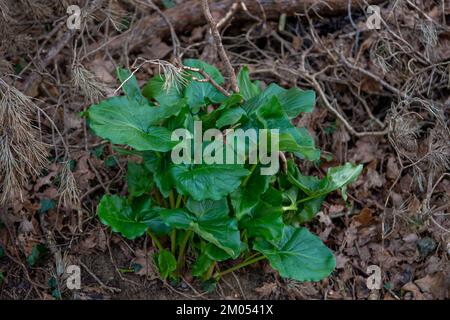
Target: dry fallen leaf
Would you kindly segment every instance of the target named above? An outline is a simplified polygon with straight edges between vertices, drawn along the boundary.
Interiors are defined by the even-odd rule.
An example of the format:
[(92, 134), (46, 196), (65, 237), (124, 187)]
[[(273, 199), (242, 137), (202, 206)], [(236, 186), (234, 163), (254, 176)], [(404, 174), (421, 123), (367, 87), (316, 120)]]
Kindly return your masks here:
[(415, 283), (421, 290), (422, 292), (430, 294), (437, 299), (442, 299), (449, 298), (450, 274), (444, 274), (442, 271), (433, 275), (427, 275), (423, 278), (416, 280)]
[(147, 253), (143, 250), (136, 250), (136, 256), (133, 260), (133, 264), (138, 264), (140, 267), (140, 269), (134, 273), (141, 276), (145, 276), (151, 280), (160, 278), (159, 277), (159, 275), (153, 262), (153, 256), (154, 252), (152, 251), (148, 251)]
[(268, 297), (275, 292), (277, 288), (277, 284), (273, 282), (271, 283), (264, 283), (263, 286), (260, 287), (255, 289), (255, 291), (259, 293), (262, 297)]

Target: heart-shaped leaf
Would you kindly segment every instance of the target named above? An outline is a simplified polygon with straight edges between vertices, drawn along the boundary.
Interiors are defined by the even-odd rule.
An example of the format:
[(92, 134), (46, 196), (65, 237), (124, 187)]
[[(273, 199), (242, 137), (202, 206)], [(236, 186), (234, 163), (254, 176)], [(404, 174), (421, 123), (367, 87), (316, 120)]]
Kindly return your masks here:
[(254, 245), (254, 249), (260, 252), (269, 259), (271, 266), (279, 272), (282, 277), (294, 279), (300, 281), (318, 281), (328, 276), (334, 270), (336, 263), (333, 253), (327, 248), (319, 238), (311, 233), (305, 228), (296, 228), (289, 226), (285, 226), (281, 240), (271, 242), (261, 239), (257, 240)]
[(236, 216), (239, 221), (244, 215), (249, 214), (253, 208), (257, 205), (260, 199), (261, 194), (265, 192), (269, 185), (270, 176), (260, 174), (260, 168), (258, 165), (253, 171), (251, 175), (248, 179), (245, 184), (241, 186), (237, 189), (231, 194), (231, 202)]
[(247, 230), (249, 237), (262, 237), (267, 240), (275, 240), (280, 238), (282, 234), (284, 224), (282, 218), (282, 207), (275, 207), (265, 202), (261, 201), (252, 209), (250, 214), (243, 217), (241, 221), (240, 220), (240, 225)]
[(145, 166), (146, 165), (135, 163), (130, 161), (128, 163), (127, 178), (128, 190), (131, 196), (138, 197), (146, 193), (150, 192), (153, 185), (152, 175)]
[(166, 107), (175, 105), (184, 104), (183, 94), (180, 87), (177, 87), (173, 85), (168, 88), (168, 91), (165, 87), (165, 82), (166, 80), (164, 76), (158, 75), (149, 80), (143, 89), (143, 95), (149, 99), (152, 99), (158, 102), (161, 107), (167, 106)]
[(167, 107), (152, 107), (147, 104), (140, 104), (133, 100), (130, 100), (125, 97), (112, 97), (96, 105), (92, 105), (87, 112), (90, 128), (99, 136), (109, 140), (115, 144), (126, 144), (140, 151), (151, 150), (165, 152), (170, 150), (178, 143), (171, 140), (171, 132), (167, 129), (163, 127), (154, 126), (160, 121), (177, 112), (180, 106)]
[(158, 267), (161, 278), (165, 280), (166, 279), (176, 270), (177, 264), (176, 260), (172, 253), (170, 251), (163, 249), (165, 250), (160, 250), (156, 255), (155, 257)]
[(149, 227), (159, 233), (163, 232), (162, 228), (168, 229), (167, 226), (163, 225), (157, 210), (154, 210), (151, 206), (151, 202), (149, 198), (147, 198), (141, 201), (140, 199), (132, 206), (128, 200), (115, 195), (105, 195), (102, 198), (97, 209), (97, 213), (102, 223), (111, 227), (114, 232), (118, 232), (129, 239), (135, 239), (135, 238), (143, 235)]
[(184, 195), (189, 195), (194, 199), (198, 201), (209, 199), (214, 200), (219, 200), (237, 189), (241, 182), (241, 179), (249, 173), (246, 169), (239, 165), (215, 164), (208, 165), (207, 164), (190, 166), (184, 165), (177, 165), (172, 167), (171, 171), (174, 182), (178, 192)]
[(138, 83), (136, 78), (129, 70), (121, 68), (117, 68), (117, 76), (122, 85), (122, 88), (128, 98), (135, 101), (140, 104), (144, 104), (147, 102), (145, 98), (142, 94)]
[(244, 66), (240, 71), (237, 76), (238, 88), (239, 86), (240, 92), (246, 100), (248, 100), (259, 94), (261, 91), (258, 84), (250, 80), (248, 67)]
[(189, 198), (186, 206), (189, 211), (182, 210), (178, 210), (170, 212), (161, 212), (161, 215), (166, 223), (175, 228), (180, 228), (186, 230), (191, 230), (197, 234), (206, 241), (211, 243), (222, 249), (233, 258), (238, 258), (241, 248), (240, 234), (238, 227), (237, 220), (228, 216), (228, 207), (226, 199), (222, 199), (218, 201), (207, 200), (203, 201), (196, 201)]
[[(223, 102), (227, 98), (223, 94), (214, 87), (211, 83), (207, 82), (199, 82), (192, 80), (186, 88), (184, 93), (188, 103), (191, 109), (206, 105), (210, 102), (213, 103), (219, 103)], [(182, 62), (185, 66), (201, 69), (207, 73), (213, 79), (220, 85), (222, 84), (224, 80), (218, 69), (202, 61), (194, 59), (187, 59)], [(196, 72), (187, 72), (192, 76), (198, 79), (203, 79), (202, 75)]]

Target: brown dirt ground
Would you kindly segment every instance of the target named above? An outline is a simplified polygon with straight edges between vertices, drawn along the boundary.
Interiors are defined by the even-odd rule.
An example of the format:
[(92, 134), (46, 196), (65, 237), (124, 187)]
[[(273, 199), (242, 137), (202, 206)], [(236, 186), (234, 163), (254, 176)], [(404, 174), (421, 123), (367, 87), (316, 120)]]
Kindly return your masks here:
[[(450, 182), (448, 178), (450, 151), (448, 131), (450, 56), (449, 8), (440, 6), (439, 1), (422, 1), (418, 6), (436, 23), (437, 44), (432, 44), (433, 33), (421, 33), (418, 24), (428, 21), (416, 8), (402, 4), (394, 10), (388, 2), (383, 4), (384, 15), (395, 11), (395, 18), (386, 18), (389, 27), (396, 25), (412, 48), (395, 38), (386, 29), (376, 32), (364, 30), (356, 34), (352, 23), (363, 29), (365, 18), (361, 11), (352, 12), (352, 21), (346, 16), (313, 18), (310, 26), (307, 17), (288, 18), (284, 32), (277, 29), (278, 21), (268, 21), (263, 28), (257, 21), (230, 21), (224, 31), (223, 40), (235, 68), (247, 63), (254, 77), (266, 84), (275, 80), (284, 86), (315, 87), (299, 70), (303, 68), (311, 74), (330, 66), (317, 79), (325, 94), (356, 131), (382, 130), (381, 125), (400, 125), (394, 120), (401, 119), (404, 128), (381, 136), (358, 137), (350, 133), (320, 98), (313, 113), (297, 120), (314, 134), (318, 146), (328, 158), (319, 165), (298, 163), (305, 173), (323, 174), (327, 167), (348, 161), (363, 163), (365, 168), (359, 180), (349, 187), (349, 207), (336, 193), (328, 197), (320, 216), (307, 226), (321, 237), (337, 256), (337, 268), (329, 278), (317, 283), (305, 283), (283, 280), (264, 262), (229, 275), (210, 293), (206, 293), (202, 285), (187, 274), (179, 284), (163, 283), (144, 253), (150, 243), (145, 239), (127, 241), (113, 234), (97, 220), (95, 213), (96, 204), (104, 192), (124, 193), (127, 187), (122, 178), (127, 159), (117, 156), (110, 146), (91, 134), (78, 114), (90, 104), (92, 90), (72, 87), (70, 67), (75, 46), (82, 57), (94, 45), (120, 33), (114, 29), (114, 22), (134, 23), (149, 10), (128, 1), (113, 1), (112, 11), (98, 9), (87, 25), (93, 34), (77, 42), (70, 41), (52, 62), (42, 70), (43, 80), (36, 81), (28, 92), (53, 120), (62, 133), (74, 164), (73, 172), (81, 197), (82, 213), (60, 204), (58, 188), (64, 150), (61, 139), (47, 119), (35, 120), (41, 127), (45, 141), (52, 145), (52, 157), (58, 159), (40, 177), (31, 179), (23, 189), (22, 201), (17, 197), (0, 212), (4, 224), (0, 229), (0, 242), (7, 255), (0, 259), (0, 271), (5, 275), (0, 285), (0, 299), (54, 299), (49, 284), (58, 266), (82, 262), (82, 290), (64, 290), (64, 277), (57, 277), (63, 299), (404, 299), (448, 299), (450, 283), (450, 223), (449, 217)], [(41, 62), (44, 55), (62, 36), (65, 28), (50, 34), (65, 13), (60, 5), (45, 5), (40, 1), (35, 2), (36, 8), (24, 10), (22, 0), (9, 7), (9, 14), (14, 20), (3, 33), (0, 49), (0, 69), (2, 77), (12, 72), (21, 76), (14, 84), (20, 88), (35, 66), (29, 61)], [(114, 76), (115, 65), (130, 66), (139, 55), (154, 59), (171, 59), (172, 49), (171, 38), (157, 39), (125, 56), (122, 52), (109, 52), (107, 47), (87, 55), (80, 63), (96, 77), (106, 95), (111, 94), (117, 86)], [(180, 44), (185, 57), (198, 57), (222, 67), (213, 46), (205, 46), (206, 26), (179, 32)], [(381, 290), (369, 290), (366, 285), (367, 269), (371, 264), (382, 268), (383, 286)], [(26, 259), (38, 243), (54, 249), (32, 267), (28, 266)], [(402, 98), (387, 84), (400, 92), (407, 90), (419, 99), (409, 105), (401, 104)], [(146, 64), (136, 75), (142, 83), (158, 70)], [(439, 152), (427, 149), (434, 134), (438, 136)], [(441, 112), (437, 117), (423, 101), (432, 101)], [(43, 213), (39, 212), (48, 199), (57, 205)], [(350, 67), (355, 61), (376, 78)], [(139, 263), (143, 268), (136, 274), (133, 263)], [(341, 47), (343, 58), (332, 50)], [(393, 106), (403, 106), (394, 114)], [(404, 125), (412, 114), (412, 124)], [(374, 116), (367, 115), (367, 105)], [(385, 74), (379, 70), (389, 68)]]

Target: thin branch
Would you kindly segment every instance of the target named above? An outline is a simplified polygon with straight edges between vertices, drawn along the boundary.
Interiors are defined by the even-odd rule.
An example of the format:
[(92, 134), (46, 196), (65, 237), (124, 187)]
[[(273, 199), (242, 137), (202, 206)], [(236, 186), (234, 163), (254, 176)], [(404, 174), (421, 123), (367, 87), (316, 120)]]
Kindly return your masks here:
[(203, 69), (190, 67), (186, 66), (182, 66), (183, 69), (186, 70), (199, 73), (205, 78), (203, 79), (199, 79), (195, 77), (192, 77), (193, 80), (199, 82), (208, 82), (212, 84), (216, 89), (226, 96), (230, 96), (230, 93), (228, 92), (214, 80), (211, 76), (206, 73)]
[(236, 75), (222, 43), (221, 37), (216, 23), (215, 22), (209, 9), (208, 0), (202, 0), (202, 6), (203, 12), (208, 23), (211, 29), (212, 34), (215, 42), (218, 48), (221, 59), (225, 65), (226, 71), (231, 82), (231, 87), (234, 92), (239, 92), (239, 88), (237, 84), (237, 80)]
[(328, 100), (323, 90), (318, 82), (314, 76), (306, 75), (306, 77), (310, 80), (312, 85), (319, 94), (326, 108), (334, 114), (344, 125), (349, 132), (353, 135), (358, 137), (371, 136), (383, 136), (389, 133), (389, 128), (382, 131), (364, 132), (359, 132), (355, 130), (345, 118), (345, 117), (338, 112), (331, 104)]
[[(172, 39), (173, 53), (175, 61), (179, 62), (179, 58), (178, 49), (180, 47), (180, 43), (174, 28), (171, 22), (164, 12), (162, 12), (160, 8), (151, 0), (147, 0), (147, 4), (159, 14), (166, 23), (170, 31), (171, 37)], [(143, 2), (137, 1), (141, 4)]]

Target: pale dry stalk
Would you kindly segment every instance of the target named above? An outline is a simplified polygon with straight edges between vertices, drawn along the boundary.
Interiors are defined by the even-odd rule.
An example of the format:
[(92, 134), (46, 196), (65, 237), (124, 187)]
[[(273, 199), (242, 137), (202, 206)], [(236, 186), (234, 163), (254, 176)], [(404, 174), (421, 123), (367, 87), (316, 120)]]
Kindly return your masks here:
[(40, 140), (40, 131), (32, 124), (31, 115), (35, 109), (34, 104), (30, 99), (15, 88), (6, 83), (3, 79), (0, 79), (0, 203), (2, 204), (18, 195), (21, 199), (23, 188), (28, 184), (30, 177), (39, 175), (41, 171), (45, 168), (47, 164), (48, 146)]

